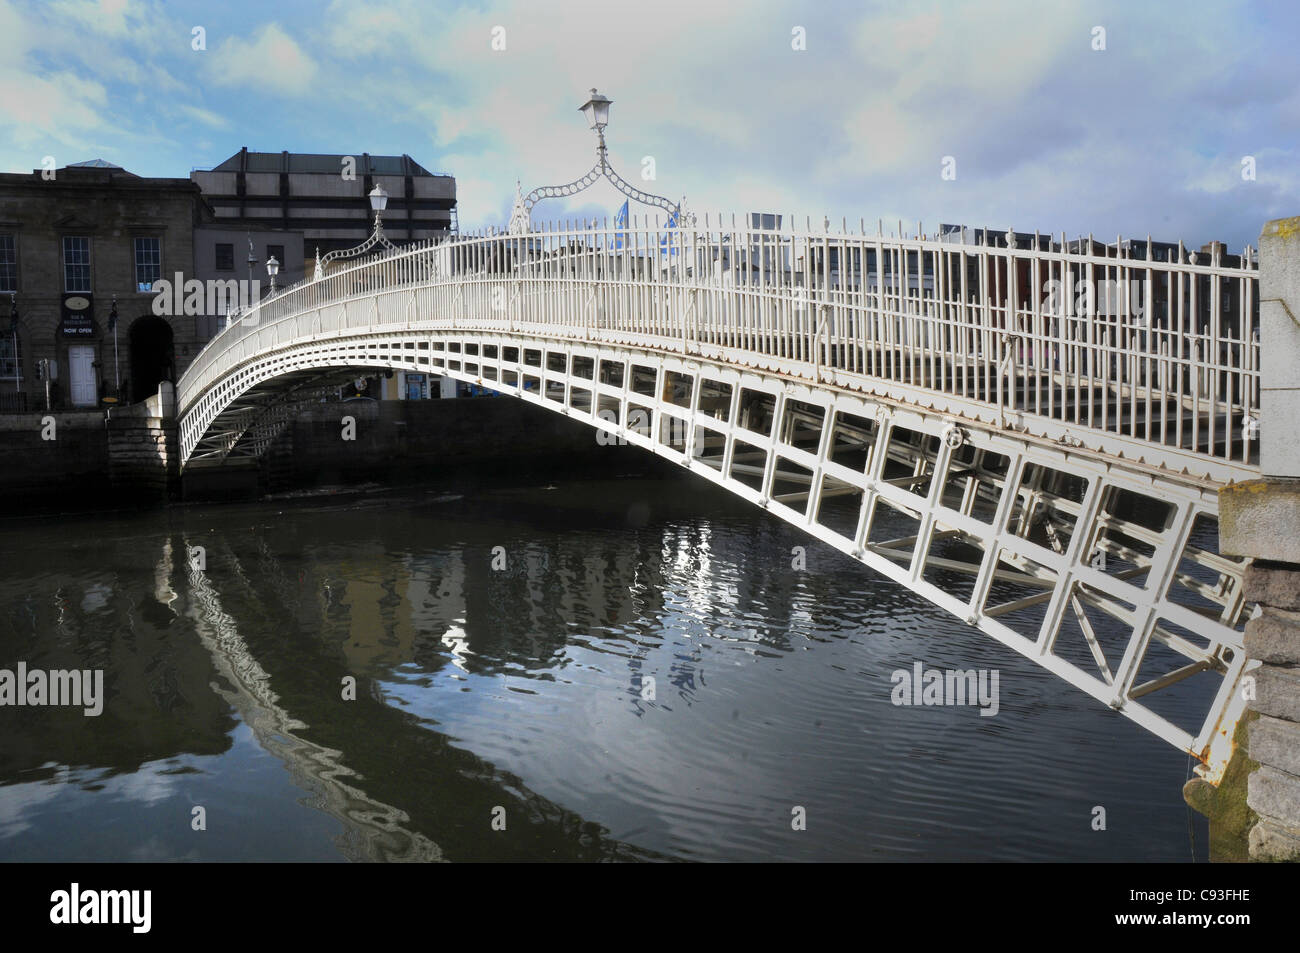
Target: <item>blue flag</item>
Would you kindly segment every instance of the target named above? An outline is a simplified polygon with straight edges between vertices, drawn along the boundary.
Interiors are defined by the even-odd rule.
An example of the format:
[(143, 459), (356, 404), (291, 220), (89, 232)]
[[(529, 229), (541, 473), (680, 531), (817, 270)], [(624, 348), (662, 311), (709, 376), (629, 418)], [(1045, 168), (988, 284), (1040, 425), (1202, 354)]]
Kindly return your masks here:
[(625, 247), (627, 236), (626, 230), (628, 223), (629, 201), (625, 200), (615, 217), (615, 227), (623, 229), (625, 231), (616, 231), (613, 246), (615, 250), (621, 250)]
[[(676, 255), (678, 251), (671, 241), (672, 236), (666, 235), (660, 241), (661, 253), (668, 255)], [(675, 211), (670, 214), (665, 229), (670, 230), (677, 228), (678, 222), (678, 215)]]

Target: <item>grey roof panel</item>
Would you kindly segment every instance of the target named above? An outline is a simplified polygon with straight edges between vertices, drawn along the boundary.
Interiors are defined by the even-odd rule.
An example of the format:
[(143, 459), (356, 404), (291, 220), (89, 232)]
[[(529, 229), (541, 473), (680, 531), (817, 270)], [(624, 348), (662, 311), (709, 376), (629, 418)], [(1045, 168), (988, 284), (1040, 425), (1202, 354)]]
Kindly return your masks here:
[[(336, 174), (340, 171), (345, 154), (276, 153), (256, 152), (248, 151), (246, 172)], [(363, 153), (356, 153), (351, 155), (356, 161), (356, 173), (361, 174), (432, 176), (432, 174), (409, 156), (372, 155), (367, 156)], [(210, 171), (240, 171), (242, 153), (236, 153)]]

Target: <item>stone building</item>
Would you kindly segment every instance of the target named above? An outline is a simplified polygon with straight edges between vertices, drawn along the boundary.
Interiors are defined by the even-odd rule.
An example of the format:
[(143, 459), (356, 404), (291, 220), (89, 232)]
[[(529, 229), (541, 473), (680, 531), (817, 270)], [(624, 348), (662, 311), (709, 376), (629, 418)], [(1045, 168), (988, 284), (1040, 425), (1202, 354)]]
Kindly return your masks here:
[[(188, 179), (140, 177), (100, 159), (26, 174), (0, 174), (0, 411), (25, 411), (45, 408), (46, 383), (37, 379), (36, 361), (52, 360), (56, 377), (48, 387), (53, 409), (93, 408), (109, 397), (136, 403), (157, 392), (159, 381), (176, 379), (196, 353), (200, 344), (196, 318), (185, 313), (157, 315), (153, 308), (156, 281), (193, 273), (195, 227), (212, 217), (197, 185)], [(110, 318), (116, 302), (116, 329)], [(17, 320), (4, 320), (14, 311)]]
[[(408, 155), (396, 156), (249, 152), (245, 147), (211, 170), (196, 170), (190, 175), (214, 210), (216, 224), (224, 228), (259, 231), (274, 229), (302, 232), (306, 258), (313, 260), (318, 248), (322, 254), (359, 245), (371, 232), (373, 217), (367, 195), (378, 184), (389, 194), (383, 229), (390, 240), (397, 244), (440, 237), (455, 229), (456, 185), (452, 175), (430, 173)], [(304, 263), (290, 260), (289, 269), (301, 268)]]

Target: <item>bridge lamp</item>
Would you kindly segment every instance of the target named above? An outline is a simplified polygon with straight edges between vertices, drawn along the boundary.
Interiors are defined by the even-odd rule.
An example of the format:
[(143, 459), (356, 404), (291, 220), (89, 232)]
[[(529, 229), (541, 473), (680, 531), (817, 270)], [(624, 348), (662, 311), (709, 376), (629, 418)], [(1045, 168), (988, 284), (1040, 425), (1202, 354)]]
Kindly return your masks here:
[(318, 247), (313, 280), (321, 280), (327, 272), (327, 266), (334, 260), (356, 258), (376, 246), (380, 246), (390, 252), (395, 252), (399, 249), (385, 237), (383, 229), (382, 214), (387, 206), (389, 194), (378, 183), (367, 195), (371, 208), (375, 215), (372, 233), (368, 239), (359, 245), (352, 248), (332, 251), (322, 258)]
[(591, 129), (596, 132), (598, 140), (595, 166), (582, 178), (562, 186), (545, 186), (534, 189), (526, 195), (518, 187), (508, 232), (511, 236), (526, 234), (531, 229), (530, 216), (533, 206), (541, 199), (573, 195), (583, 191), (604, 177), (628, 198), (667, 211), (670, 216), (669, 229), (684, 214), (680, 203), (674, 203), (663, 197), (643, 192), (623, 180), (610, 165), (604, 133), (609, 121), (609, 111), (612, 101), (592, 87), (587, 101), (578, 109), (585, 115)]
[(266, 263), (267, 272), (270, 277), (271, 294), (275, 293), (275, 280), (280, 270), (280, 263), (273, 255)]
[(608, 122), (609, 106), (613, 101), (598, 93), (596, 89), (592, 87), (590, 99), (580, 108), (586, 115), (592, 129), (601, 134)]

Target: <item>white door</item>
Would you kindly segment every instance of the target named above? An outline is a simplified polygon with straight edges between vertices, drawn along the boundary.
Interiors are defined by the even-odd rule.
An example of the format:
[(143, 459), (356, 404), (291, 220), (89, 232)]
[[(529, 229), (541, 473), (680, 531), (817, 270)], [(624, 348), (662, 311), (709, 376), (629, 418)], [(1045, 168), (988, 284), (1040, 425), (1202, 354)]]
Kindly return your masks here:
[(78, 407), (93, 406), (97, 403), (97, 390), (93, 365), (94, 357), (94, 346), (75, 345), (68, 348), (68, 376), (70, 397), (73, 405)]

